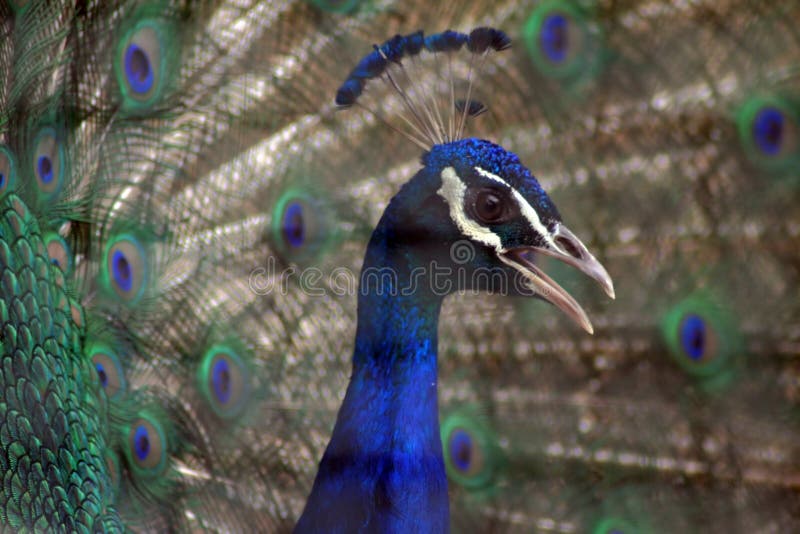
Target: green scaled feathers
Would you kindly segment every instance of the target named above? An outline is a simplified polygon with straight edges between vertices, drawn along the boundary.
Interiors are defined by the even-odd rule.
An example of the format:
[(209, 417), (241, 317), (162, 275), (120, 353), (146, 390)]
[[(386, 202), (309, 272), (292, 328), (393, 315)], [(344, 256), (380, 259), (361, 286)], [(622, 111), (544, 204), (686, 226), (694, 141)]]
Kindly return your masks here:
[[(4, 452), (0, 457), (0, 466), (6, 486), (0, 506), (0, 521), (16, 530), (48, 530), (56, 526), (67, 531), (98, 530), (123, 531), (114, 507), (111, 490), (112, 482), (107, 473), (105, 461), (107, 420), (95, 388), (94, 371), (83, 357), (80, 341), (84, 331), (81, 314), (67, 294), (62, 271), (51, 263), (37, 222), (19, 197), (10, 194), (0, 199), (0, 233), (4, 238), (0, 243), (0, 330), (3, 338), (0, 388), (4, 393), (0, 407), (0, 446)], [(91, 481), (90, 485), (73, 485), (76, 479)]]

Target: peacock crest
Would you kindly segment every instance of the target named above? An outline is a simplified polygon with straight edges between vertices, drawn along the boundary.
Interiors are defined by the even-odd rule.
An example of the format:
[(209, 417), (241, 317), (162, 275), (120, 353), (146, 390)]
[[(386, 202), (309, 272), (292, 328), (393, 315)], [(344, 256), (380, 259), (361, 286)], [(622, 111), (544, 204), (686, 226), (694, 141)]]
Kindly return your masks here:
[[(399, 34), (380, 45), (374, 45), (374, 51), (363, 57), (336, 92), (335, 103), (343, 108), (358, 105), (375, 114), (374, 108), (364, 106), (362, 94), (369, 80), (381, 80), (396, 91), (405, 114), (398, 114), (403, 124), (396, 127), (386, 123), (423, 149), (462, 139), (467, 119), (486, 112), (486, 105), (472, 97), (473, 78), (478, 76), (489, 54), (505, 50), (511, 46), (511, 40), (506, 34), (495, 28), (479, 27), (467, 34), (450, 30), (426, 36), (422, 30), (403, 36)], [(466, 94), (457, 96), (455, 87), (462, 65), (454, 64), (454, 55), (464, 47), (471, 53), (467, 62)], [(434, 63), (432, 68), (425, 59)], [(429, 53), (433, 58), (424, 58)]]

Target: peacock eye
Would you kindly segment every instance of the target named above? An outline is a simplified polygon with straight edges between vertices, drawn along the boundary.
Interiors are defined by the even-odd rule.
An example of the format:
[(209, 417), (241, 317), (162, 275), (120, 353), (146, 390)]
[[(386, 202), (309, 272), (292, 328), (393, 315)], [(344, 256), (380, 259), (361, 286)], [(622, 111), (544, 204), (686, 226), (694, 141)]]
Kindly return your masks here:
[(496, 438), (482, 418), (478, 416), (471, 415), (466, 412), (455, 412), (444, 419), (441, 431), (445, 464), (448, 476), (459, 485), (469, 489), (475, 490), (486, 487), (491, 484), (500, 465), (500, 457), (496, 445)]
[(35, 151), (33, 155), (33, 173), (37, 190), (44, 200), (52, 200), (59, 192), (63, 184), (64, 171), (63, 167), (64, 161), (64, 148), (54, 129), (49, 127), (43, 129), (38, 135), (35, 142)]
[(143, 475), (152, 476), (160, 473), (166, 464), (167, 446), (165, 434), (159, 422), (154, 419), (139, 417), (133, 422), (128, 433), (129, 457), (134, 467)]
[(103, 279), (107, 287), (126, 304), (135, 304), (145, 292), (148, 280), (148, 267), (146, 250), (135, 236), (125, 233), (113, 237), (107, 246), (103, 273)]
[(122, 108), (127, 111), (138, 110), (143, 111), (153, 108), (167, 91), (171, 81), (180, 69), (178, 64), (179, 46), (175, 39), (176, 32), (170, 21), (146, 17), (133, 21), (133, 25), (120, 31), (121, 38), (116, 45), (114, 68), (122, 99)]
[(690, 296), (673, 306), (667, 313), (662, 323), (662, 331), (669, 348), (670, 355), (678, 365), (695, 378), (700, 380), (704, 389), (724, 387), (737, 371), (738, 365), (737, 360), (742, 348), (743, 341), (737, 325), (725, 307), (718, 300), (699, 293)]
[(783, 173), (797, 168), (797, 163), (800, 156), (800, 111), (794, 103), (778, 96), (757, 96), (749, 99), (742, 107), (737, 118), (740, 140), (745, 153), (752, 162), (772, 172)]
[(97, 345), (91, 347), (89, 351), (90, 358), (97, 374), (100, 384), (105, 391), (107, 396), (112, 399), (119, 398), (125, 391), (126, 387), (125, 376), (125, 372), (117, 354), (108, 347), (104, 345)]
[(247, 366), (240, 356), (230, 347), (223, 345), (215, 345), (204, 355), (198, 376), (199, 385), (204, 397), (216, 415), (224, 419), (232, 419), (241, 413), (247, 405), (250, 389), (249, 374)]
[(489, 189), (478, 191), (475, 197), (474, 206), (474, 211), (476, 216), (481, 222), (489, 224), (499, 222), (506, 216), (506, 211), (504, 199), (496, 191)]

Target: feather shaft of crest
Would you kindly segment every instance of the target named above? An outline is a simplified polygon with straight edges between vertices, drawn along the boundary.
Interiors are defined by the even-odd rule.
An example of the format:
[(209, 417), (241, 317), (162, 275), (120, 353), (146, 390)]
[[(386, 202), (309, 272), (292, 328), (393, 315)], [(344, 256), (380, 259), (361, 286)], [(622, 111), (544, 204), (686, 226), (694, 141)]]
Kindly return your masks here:
[[(420, 110), (426, 117), (430, 126), (431, 138), (435, 144), (441, 138), (441, 121), (436, 119), (426, 98), (420, 98)], [(415, 77), (410, 75), (404, 65), (400, 64), (399, 66), (406, 78), (412, 90), (417, 94), (426, 95), (427, 91), (421, 90), (418, 86)], [(412, 62), (416, 65), (416, 59), (412, 57)], [(432, 108), (436, 109), (435, 104)]]
[(394, 131), (403, 136), (416, 145), (424, 150), (426, 150), (431, 146), (424, 141), (407, 132), (400, 129), (392, 124), (375, 111), (357, 102), (356, 105), (370, 114), (382, 123)]
[(452, 58), (448, 56), (448, 74), (450, 89), (449, 123), (448, 136), (448, 140), (450, 141), (454, 140), (455, 131), (454, 133), (455, 97), (454, 79), (452, 69)]
[(430, 141), (433, 139), (433, 133), (430, 129), (430, 125), (421, 118), (413, 104), (410, 100), (406, 92), (402, 89), (388, 70), (387, 69), (386, 76), (388, 82), (395, 91), (400, 95), (405, 107), (406, 107), (417, 124), (415, 124), (407, 117), (400, 115), (400, 118), (414, 130), (414, 132), (426, 138)]
[[(373, 45), (374, 50), (360, 60), (337, 91), (336, 102), (338, 106), (349, 107), (356, 103), (381, 121), (423, 149), (430, 149), (433, 145), (454, 141), (463, 137), (468, 118), (476, 116), (486, 109), (482, 102), (472, 102), (474, 79), (473, 73), (481, 70), (491, 50), (502, 51), (510, 47), (510, 40), (506, 34), (493, 28), (479, 27), (466, 34), (450, 30), (425, 37), (421, 31), (402, 36), (397, 35), (380, 45)], [(368, 105), (358, 101), (369, 81), (380, 77), (401, 99), (403, 112), (397, 115), (404, 125), (395, 126)], [(456, 97), (455, 69), (452, 56), (464, 48), (469, 51), (466, 100)], [(432, 56), (433, 73), (427, 73), (416, 57), (423, 52)], [(409, 57), (415, 72), (406, 69), (402, 61)], [(439, 54), (447, 54), (446, 66), (440, 63)], [(402, 74), (397, 76), (391, 72), (395, 66)], [(448, 106), (450, 111), (442, 111), (441, 104)], [(440, 87), (440, 81), (444, 82), (446, 89)]]
[(473, 80), (472, 76), (473, 70), (480, 72), (484, 65), (488, 54), (488, 49), (480, 55), (480, 62), (478, 66), (474, 68), (474, 58), (470, 59), (467, 77), (468, 88), (464, 107), (456, 134), (456, 138), (459, 139), (463, 136), (468, 115), (469, 106), (471, 102), (473, 84)]
[[(473, 63), (474, 62), (470, 61), (468, 69), (467, 80), (468, 86), (467, 95), (460, 118), (458, 123), (456, 136), (460, 138), (463, 133), (469, 107), (471, 97), (472, 89), (472, 79), (471, 77), (473, 69)], [(454, 105), (455, 108), (455, 102)]]
[[(388, 66), (385, 74), (386, 78), (393, 89), (400, 95), (405, 107), (406, 107), (416, 121), (416, 125), (406, 117), (401, 116), (408, 125), (418, 134), (429, 139), (433, 139), (428, 125), (419, 115), (413, 104), (410, 100), (406, 91), (401, 88), (392, 75)], [(376, 46), (376, 50), (388, 63), (389, 59), (383, 51)]]
[[(436, 126), (438, 134), (438, 142), (444, 142), (445, 135), (444, 126), (444, 121), (436, 101), (435, 81), (434, 86), (430, 88), (430, 90), (423, 91), (421, 97), (422, 101), (427, 103), (426, 95), (430, 97), (430, 107), (433, 111), (435, 113), (436, 119), (434, 123)], [(436, 71), (438, 72), (438, 55), (433, 58), (437, 65)]]

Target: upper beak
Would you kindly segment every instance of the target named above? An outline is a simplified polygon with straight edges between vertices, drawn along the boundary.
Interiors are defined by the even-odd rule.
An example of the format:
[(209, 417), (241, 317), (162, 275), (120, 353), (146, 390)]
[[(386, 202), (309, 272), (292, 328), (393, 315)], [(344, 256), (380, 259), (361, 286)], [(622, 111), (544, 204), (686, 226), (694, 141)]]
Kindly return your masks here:
[(559, 225), (553, 235), (553, 239), (558, 247), (519, 247), (506, 250), (499, 254), (500, 260), (521, 272), (531, 284), (533, 289), (538, 295), (547, 300), (567, 314), (589, 333), (593, 334), (593, 328), (585, 312), (572, 296), (537, 266), (529, 256), (530, 253), (539, 253), (551, 256), (573, 266), (599, 283), (609, 297), (615, 298), (613, 283), (605, 268), (588, 251), (581, 241), (563, 225)]

